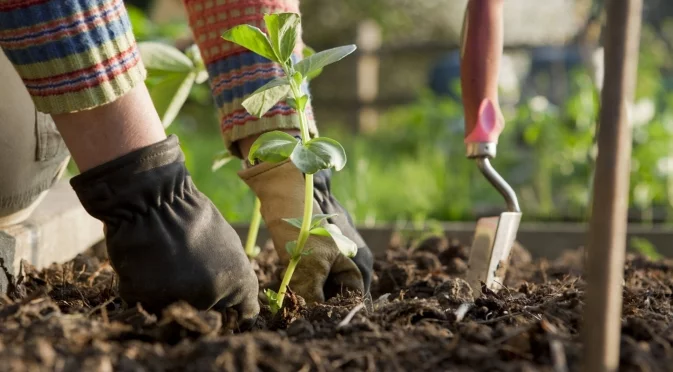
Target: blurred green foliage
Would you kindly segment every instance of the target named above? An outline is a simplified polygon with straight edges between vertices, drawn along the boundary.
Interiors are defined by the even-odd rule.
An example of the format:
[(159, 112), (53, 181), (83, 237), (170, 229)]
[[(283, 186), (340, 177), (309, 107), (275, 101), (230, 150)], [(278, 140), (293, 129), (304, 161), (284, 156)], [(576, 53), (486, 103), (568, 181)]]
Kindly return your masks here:
[[(423, 92), (414, 103), (391, 108), (382, 115), (379, 130), (372, 134), (354, 134), (347, 132), (345, 123), (334, 123), (316, 113), (322, 134), (339, 140), (346, 149), (350, 161), (344, 170), (334, 174), (333, 191), (359, 223), (406, 221), (422, 222), (430, 220), (472, 220), (479, 215), (496, 212), (505, 207), (502, 199), (480, 174), (475, 164), (464, 157), (462, 110), (460, 103)], [(503, 107), (507, 126), (500, 139), (494, 166), (516, 189), (526, 220), (583, 220), (587, 218), (596, 149), (594, 141), (599, 107), (599, 94), (589, 74), (583, 69), (569, 72), (569, 98), (557, 107), (542, 96), (527, 96), (514, 106)], [(630, 205), (647, 220), (654, 218), (656, 207), (673, 217), (673, 98), (670, 80), (673, 27), (660, 27), (658, 32), (644, 24), (636, 102), (633, 108), (633, 146)], [(168, 131), (179, 135), (187, 160), (187, 164), (198, 187), (212, 199), (229, 221), (244, 222), (250, 219), (254, 200), (251, 193), (235, 173), (240, 169), (240, 162), (232, 161), (216, 172), (211, 171), (212, 160), (223, 148), (213, 103), (206, 83), (195, 86), (178, 118)], [(186, 25), (180, 24), (158, 27), (145, 19), (141, 12), (131, 9), (132, 19), (138, 40), (170, 40), (185, 35)]]

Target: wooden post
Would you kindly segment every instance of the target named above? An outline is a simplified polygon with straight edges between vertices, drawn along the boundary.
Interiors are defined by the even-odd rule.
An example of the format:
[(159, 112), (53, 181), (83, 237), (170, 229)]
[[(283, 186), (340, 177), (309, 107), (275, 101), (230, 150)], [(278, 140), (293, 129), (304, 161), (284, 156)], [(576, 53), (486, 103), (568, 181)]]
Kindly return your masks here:
[(373, 105), (378, 95), (379, 73), (379, 58), (377, 53), (381, 45), (381, 28), (375, 21), (369, 20), (359, 23), (357, 34), (357, 45), (360, 52), (359, 58), (357, 62), (357, 84), (358, 110), (358, 131), (366, 133), (375, 131), (378, 126), (378, 112)]
[(598, 147), (588, 248), (586, 305), (583, 321), (584, 353), (584, 372), (613, 372), (618, 370), (621, 323), (622, 294), (631, 153), (631, 131), (629, 119), (636, 81), (642, 11), (642, 0), (612, 0), (607, 2), (607, 19), (604, 60), (605, 68), (605, 77), (602, 91), (600, 121), (598, 129)]

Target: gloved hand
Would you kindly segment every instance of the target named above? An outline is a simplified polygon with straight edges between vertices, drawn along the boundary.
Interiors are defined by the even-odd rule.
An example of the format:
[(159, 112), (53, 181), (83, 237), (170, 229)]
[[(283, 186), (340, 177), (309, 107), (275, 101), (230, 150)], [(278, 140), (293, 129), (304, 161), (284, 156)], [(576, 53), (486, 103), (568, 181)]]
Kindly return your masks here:
[(119, 276), (119, 289), (121, 297), (132, 305), (139, 302), (149, 311), (156, 312), (175, 301), (182, 300), (199, 309), (235, 310), (239, 322), (245, 326), (259, 314), (258, 281), (235, 231), (225, 220), (210, 200), (196, 188), (185, 166), (183, 153), (175, 136), (171, 135), (168, 139), (136, 151), (87, 171), (73, 178), (71, 184), (87, 212), (104, 223), (106, 230), (106, 244), (111, 263)]
[[(330, 237), (310, 236), (304, 249), (312, 251), (309, 255), (302, 257), (290, 282), (290, 288), (301, 296), (308, 302), (321, 302), (345, 290), (356, 290), (364, 293), (368, 292), (372, 273), (372, 258), (371, 253), (353, 226), (349, 216), (330, 193), (329, 172), (314, 174), (314, 201), (313, 214), (340, 213), (330, 223), (336, 224), (345, 235), (357, 243), (359, 249), (357, 255), (352, 259), (342, 255)], [(277, 164), (263, 163), (239, 172), (239, 176), (245, 181), (261, 201), (261, 214), (270, 233), (276, 250), (283, 264), (287, 264), (290, 258), (285, 248), (286, 243), (298, 238), (299, 229), (282, 220), (284, 218), (298, 218), (303, 217), (305, 181), (304, 176), (289, 160)]]

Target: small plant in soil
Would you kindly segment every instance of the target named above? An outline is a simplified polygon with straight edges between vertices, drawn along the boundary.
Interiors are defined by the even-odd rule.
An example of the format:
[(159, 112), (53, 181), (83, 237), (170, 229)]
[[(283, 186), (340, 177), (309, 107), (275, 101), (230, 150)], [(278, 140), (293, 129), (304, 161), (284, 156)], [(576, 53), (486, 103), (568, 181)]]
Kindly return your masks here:
[(284, 101), (298, 112), (301, 138), (296, 138), (284, 132), (274, 131), (262, 134), (253, 144), (248, 155), (249, 163), (254, 164), (259, 161), (274, 163), (290, 160), (305, 176), (304, 216), (288, 216), (285, 221), (299, 229), (297, 240), (289, 242), (285, 247), (290, 256), (289, 263), (278, 292), (269, 289), (265, 292), (268, 298), (271, 311), (275, 313), (282, 307), (287, 287), (298, 264), (302, 257), (312, 253), (304, 247), (310, 235), (332, 237), (340, 252), (352, 258), (357, 252), (356, 244), (343, 235), (337, 226), (325, 221), (335, 215), (317, 214), (313, 216), (313, 174), (321, 170), (333, 168), (337, 171), (342, 170), (346, 163), (346, 154), (341, 144), (333, 139), (324, 137), (310, 138), (306, 109), (310, 97), (301, 90), (304, 82), (317, 76), (325, 66), (336, 62), (350, 54), (357, 48), (353, 45), (343, 46), (315, 53), (309, 49), (303, 51), (304, 59), (296, 63), (291, 58), (296, 46), (300, 24), (300, 15), (292, 13), (279, 13), (264, 15), (267, 34), (256, 27), (249, 25), (240, 25), (226, 31), (222, 36), (225, 40), (232, 42), (279, 64), (284, 72), (284, 76), (276, 78), (260, 88), (242, 103), (247, 112), (259, 118), (263, 117), (277, 103)]

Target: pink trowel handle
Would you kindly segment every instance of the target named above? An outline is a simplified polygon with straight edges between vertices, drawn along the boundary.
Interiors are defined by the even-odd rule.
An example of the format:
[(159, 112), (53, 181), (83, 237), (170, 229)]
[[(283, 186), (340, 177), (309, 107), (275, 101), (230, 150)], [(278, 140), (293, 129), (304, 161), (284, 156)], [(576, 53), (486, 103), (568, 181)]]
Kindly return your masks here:
[(504, 127), (504, 121), (498, 104), (498, 79), (499, 69), (503, 48), (503, 6), (504, 0), (469, 0), (463, 24), (461, 43), (461, 60), (460, 64), (461, 78), (461, 84), (465, 121), (465, 144), (484, 143), (497, 143), (498, 138)]

